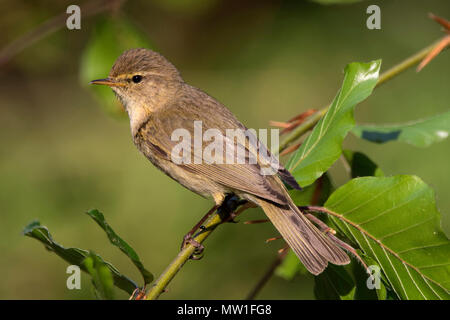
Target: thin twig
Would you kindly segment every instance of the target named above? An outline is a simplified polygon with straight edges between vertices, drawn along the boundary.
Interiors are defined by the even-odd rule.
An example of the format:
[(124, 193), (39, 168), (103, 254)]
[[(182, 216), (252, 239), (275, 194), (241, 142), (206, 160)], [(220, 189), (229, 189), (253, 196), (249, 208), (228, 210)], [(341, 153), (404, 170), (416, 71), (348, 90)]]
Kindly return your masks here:
[(447, 35), (436, 45), (434, 49), (429, 52), (429, 53), (422, 61), (418, 66), (416, 70), (418, 72), (419, 72), (427, 65), (442, 51), (446, 48), (450, 46), (450, 35)]
[(251, 224), (255, 224), (266, 223), (270, 221), (269, 219), (258, 219), (260, 220), (255, 220), (245, 221), (242, 223), (250, 225)]
[(277, 255), (276, 259), (273, 261), (269, 268), (264, 275), (260, 279), (256, 285), (251, 291), (246, 298), (246, 300), (254, 300), (256, 296), (266, 284), (273, 274), (277, 268), (283, 261), (289, 250), (284, 250), (281, 254)]
[(276, 240), (283, 239), (281, 236), (275, 236), (277, 237), (272, 237), (265, 240), (266, 243), (268, 243)]
[[(146, 300), (154, 300), (158, 298), (160, 294), (164, 291), (169, 282), (171, 281), (186, 262), (195, 252), (196, 248), (193, 244), (189, 243), (179, 252), (176, 258), (172, 261), (150, 288), (150, 289), (146, 296)], [(203, 225), (203, 229), (191, 238), (201, 244), (212, 232), (217, 226), (227, 221), (228, 217), (222, 217), (216, 210), (206, 221)], [(245, 210), (254, 206), (253, 204), (248, 202), (238, 209), (233, 216), (237, 216)]]
[[(189, 259), (194, 253), (197, 248), (191, 244), (187, 244), (184, 249), (180, 251), (176, 258), (173, 260), (154, 283), (147, 294), (146, 297), (147, 300), (153, 300), (157, 299), (164, 290), (169, 283), (175, 276), (182, 267)], [(192, 238), (199, 243), (202, 243), (212, 232), (217, 226), (223, 222), (220, 216), (217, 211), (205, 222), (204, 226), (205, 228), (195, 236)]]
[[(66, 12), (51, 18), (41, 24), (35, 28), (12, 42), (0, 50), (0, 66), (8, 62), (12, 58), (25, 49), (38, 41), (55, 32), (66, 25), (66, 20), (68, 16)], [(116, 10), (124, 0), (98, 0), (100, 1), (90, 2), (81, 7), (81, 13), (83, 18), (110, 10)]]

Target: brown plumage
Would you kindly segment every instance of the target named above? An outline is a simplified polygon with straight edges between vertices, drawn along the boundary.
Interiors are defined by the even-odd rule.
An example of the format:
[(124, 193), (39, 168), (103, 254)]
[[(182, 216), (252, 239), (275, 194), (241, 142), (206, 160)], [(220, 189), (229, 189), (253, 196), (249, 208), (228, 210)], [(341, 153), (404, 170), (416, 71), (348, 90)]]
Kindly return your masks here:
[(233, 193), (260, 206), (289, 245), (312, 274), (320, 274), (329, 262), (340, 265), (349, 263), (349, 258), (341, 249), (309, 222), (294, 204), (284, 186), (283, 181), (295, 188), (300, 188), (291, 174), (284, 168), (268, 153), (265, 159), (278, 168), (275, 175), (262, 175), (261, 167), (268, 167), (259, 156), (256, 163), (227, 164), (225, 160), (220, 164), (201, 161), (192, 149), (190, 153), (191, 163), (178, 163), (174, 160), (172, 152), (178, 142), (171, 138), (175, 129), (186, 129), (189, 133), (194, 133), (194, 121), (202, 121), (203, 132), (209, 129), (216, 129), (220, 135), (225, 151), (227, 146), (243, 147), (246, 159), (256, 155), (264, 146), (254, 142), (249, 136), (243, 140), (226, 138), (226, 129), (246, 129), (225, 106), (202, 91), (185, 83), (174, 66), (158, 53), (145, 49), (132, 49), (121, 55), (115, 63), (108, 78), (92, 82), (110, 86), (122, 102), (129, 115), (133, 140), (138, 149), (157, 167), (187, 188), (205, 197), (212, 197), (219, 206), (227, 194)]

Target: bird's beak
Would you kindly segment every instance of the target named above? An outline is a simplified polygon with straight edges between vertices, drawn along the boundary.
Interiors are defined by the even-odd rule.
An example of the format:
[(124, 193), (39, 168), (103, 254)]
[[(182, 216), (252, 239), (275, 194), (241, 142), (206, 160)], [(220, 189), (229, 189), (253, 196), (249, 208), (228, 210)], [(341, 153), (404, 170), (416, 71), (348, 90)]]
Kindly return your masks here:
[(107, 78), (103, 79), (99, 79), (91, 81), (90, 84), (102, 85), (111, 86), (109, 87), (121, 86), (125, 86), (125, 83), (120, 82), (110, 78)]

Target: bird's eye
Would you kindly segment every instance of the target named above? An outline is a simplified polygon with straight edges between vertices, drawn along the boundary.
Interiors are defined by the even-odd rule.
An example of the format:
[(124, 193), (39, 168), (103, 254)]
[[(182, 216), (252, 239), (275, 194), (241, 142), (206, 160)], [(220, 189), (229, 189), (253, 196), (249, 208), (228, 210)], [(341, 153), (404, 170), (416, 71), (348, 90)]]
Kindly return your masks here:
[(132, 77), (132, 81), (135, 83), (137, 83), (141, 82), (141, 81), (143, 77), (140, 75), (135, 75)]

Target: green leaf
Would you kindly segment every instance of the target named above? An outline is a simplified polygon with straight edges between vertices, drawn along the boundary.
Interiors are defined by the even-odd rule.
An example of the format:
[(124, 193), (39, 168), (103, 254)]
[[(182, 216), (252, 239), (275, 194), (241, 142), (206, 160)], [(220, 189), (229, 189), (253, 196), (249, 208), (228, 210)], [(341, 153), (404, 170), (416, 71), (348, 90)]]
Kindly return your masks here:
[(357, 125), (352, 129), (352, 133), (359, 137), (372, 142), (379, 143), (383, 143), (391, 141), (398, 141), (410, 144), (417, 147), (427, 147), (434, 143), (440, 142), (449, 136), (450, 128), (450, 111), (443, 114), (438, 115), (422, 120), (403, 124), (383, 126), (371, 125)]
[[(379, 288), (374, 288), (370, 289), (367, 284), (369, 276), (366, 270), (364, 269), (356, 258), (352, 257), (351, 263), (349, 267), (351, 268), (351, 272), (355, 280), (356, 285), (353, 298), (355, 300), (387, 300), (387, 291), (385, 283), (389, 284), (387, 280), (384, 277), (383, 273), (379, 274), (382, 277), (379, 279)], [(361, 250), (357, 250), (358, 254), (368, 266), (377, 267), (381, 270), (381, 268), (375, 260), (368, 256), (364, 254)]]
[(440, 215), (436, 207), (433, 190), (417, 177), (401, 175), (392, 177), (366, 177), (354, 179), (336, 190), (325, 203), (325, 207), (333, 214), (332, 220), (347, 237), (359, 246), (364, 253), (376, 261), (381, 267), (391, 286), (400, 299), (450, 299), (450, 242), (442, 231), (440, 224)]
[[(315, 288), (316, 298), (321, 299), (348, 300), (372, 300), (377, 299), (382, 300), (386, 300), (386, 288), (382, 282), (380, 282), (380, 289), (369, 289), (366, 284), (368, 277), (367, 273), (358, 261), (353, 256), (351, 262), (348, 266), (334, 266), (325, 270), (320, 276), (315, 278)], [(381, 169), (363, 153), (344, 150), (343, 154), (350, 166), (352, 177), (377, 175), (378, 176), (383, 176)], [(352, 276), (353, 287), (350, 289), (342, 290), (341, 286), (342, 278)], [(361, 252), (357, 252), (367, 265), (378, 265), (375, 261)], [(322, 220), (327, 223), (330, 227), (336, 227), (328, 216), (321, 216)], [(306, 205), (309, 203), (303, 203), (300, 205)], [(306, 190), (311, 187), (307, 187)]]
[(364, 154), (360, 152), (355, 152), (348, 150), (343, 150), (343, 154), (350, 166), (352, 178), (368, 176), (375, 176), (379, 177), (384, 176), (383, 171), (370, 159)]
[(105, 111), (115, 116), (125, 116), (124, 110), (118, 101), (112, 93), (111, 89), (105, 86), (99, 86), (89, 85), (90, 81), (107, 77), (116, 59), (125, 51), (129, 49), (142, 47), (147, 48), (152, 48), (146, 36), (133, 25), (125, 16), (121, 15), (119, 19), (110, 16), (99, 18), (96, 22), (89, 40), (82, 54), (80, 72), (80, 79), (83, 85), (87, 87), (94, 95), (103, 107)]
[(139, 270), (144, 280), (145, 285), (151, 282), (154, 278), (151, 272), (148, 271), (143, 265), (139, 257), (133, 248), (126, 242), (122, 238), (118, 236), (105, 220), (104, 215), (99, 211), (95, 209), (86, 212), (106, 233), (110, 241), (113, 245), (117, 247), (130, 258), (133, 263)]
[(344, 267), (330, 264), (324, 272), (315, 277), (314, 292), (316, 299), (323, 300), (349, 300), (353, 299), (354, 292), (355, 288), (355, 284), (352, 278), (349, 274)]
[(322, 205), (328, 198), (332, 192), (333, 188), (329, 175), (325, 174), (313, 184), (306, 187), (301, 190), (293, 189), (289, 191), (291, 198), (297, 206), (318, 205)]
[(355, 106), (370, 95), (377, 82), (381, 61), (377, 60), (369, 63), (352, 63), (346, 66), (344, 80), (342, 86), (326, 113), (317, 124), (311, 133), (289, 160), (286, 167), (293, 174), (300, 186), (304, 187), (311, 184), (327, 170), (338, 159), (342, 152), (342, 143), (349, 130), (351, 130), (354, 125), (353, 111)]
[(289, 281), (293, 279), (297, 274), (310, 274), (301, 262), (300, 262), (298, 258), (292, 250), (289, 250), (282, 262), (275, 270), (274, 274), (284, 279)]
[[(79, 266), (83, 271), (88, 272), (83, 262), (91, 254), (87, 250), (76, 248), (66, 248), (55, 242), (46, 226), (42, 226), (38, 221), (33, 221), (24, 228), (23, 234), (30, 237), (38, 240), (45, 245), (45, 248), (53, 252), (70, 264)], [(115, 285), (119, 288), (130, 294), (132, 294), (136, 288), (138, 288), (137, 284), (133, 281), (119, 272), (113, 265), (108, 262), (104, 262), (112, 273)], [(101, 257), (97, 256), (97, 257), (103, 261)]]
[(93, 284), (100, 299), (113, 300), (114, 298), (114, 281), (113, 276), (110, 270), (105, 262), (97, 255), (91, 252), (89, 254), (83, 262), (83, 263), (86, 268), (87, 272), (91, 275)]
[[(367, 283), (369, 276), (366, 271), (355, 257), (351, 256), (351, 263), (344, 266), (339, 266), (330, 264), (324, 271), (324, 272), (314, 278), (315, 282), (314, 292), (317, 299), (326, 300), (386, 300), (386, 288), (383, 282), (380, 279), (379, 288), (368, 289)], [(357, 250), (359, 255), (366, 263), (368, 265), (376, 266), (377, 264), (374, 260), (367, 256)]]

